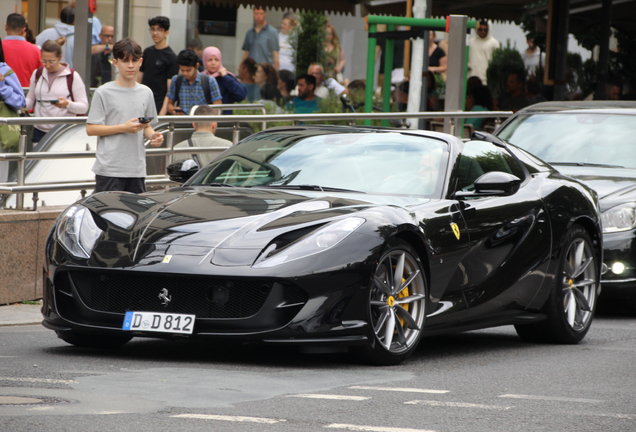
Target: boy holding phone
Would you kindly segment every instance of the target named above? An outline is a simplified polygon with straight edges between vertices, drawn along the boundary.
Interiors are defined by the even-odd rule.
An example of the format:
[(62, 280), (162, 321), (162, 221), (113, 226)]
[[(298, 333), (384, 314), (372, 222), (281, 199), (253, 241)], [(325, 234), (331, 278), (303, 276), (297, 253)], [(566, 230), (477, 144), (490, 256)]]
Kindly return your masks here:
[(163, 142), (163, 135), (154, 131), (151, 125), (157, 114), (153, 93), (147, 86), (137, 83), (136, 78), (143, 60), (141, 47), (133, 39), (127, 38), (116, 43), (113, 47), (113, 63), (120, 73), (118, 78), (99, 87), (94, 94), (87, 122), (87, 135), (98, 137), (96, 161), (92, 169), (96, 176), (96, 187), (94, 192), (111, 191), (126, 191), (134, 193), (146, 192), (145, 182), (146, 168), (144, 137), (149, 140), (152, 146), (159, 147)]

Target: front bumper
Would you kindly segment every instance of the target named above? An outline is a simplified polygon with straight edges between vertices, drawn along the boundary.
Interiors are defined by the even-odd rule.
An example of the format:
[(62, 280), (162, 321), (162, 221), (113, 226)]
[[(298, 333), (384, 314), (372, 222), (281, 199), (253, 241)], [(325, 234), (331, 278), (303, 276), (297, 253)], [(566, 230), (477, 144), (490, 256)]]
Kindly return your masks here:
[[(350, 345), (365, 343), (369, 331), (366, 321), (365, 299), (368, 295), (363, 276), (355, 271), (314, 275), (303, 278), (283, 278), (275, 279), (170, 275), (106, 269), (58, 268), (53, 277), (44, 274), (44, 327), (60, 332), (66, 331), (98, 335), (117, 335), (128, 334), (132, 336), (169, 339), (198, 338), (232, 339), (276, 343)], [(192, 335), (150, 332), (124, 331), (122, 327), (126, 311), (188, 313), (197, 315)], [(162, 306), (158, 294), (163, 288), (167, 288), (173, 300), (168, 306)]]

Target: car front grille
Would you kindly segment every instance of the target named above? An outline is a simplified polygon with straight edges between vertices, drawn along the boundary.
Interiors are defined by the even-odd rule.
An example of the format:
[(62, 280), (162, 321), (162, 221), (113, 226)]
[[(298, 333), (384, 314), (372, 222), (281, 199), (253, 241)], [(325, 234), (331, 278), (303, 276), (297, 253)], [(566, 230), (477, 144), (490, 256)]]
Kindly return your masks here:
[[(71, 290), (71, 281), (83, 303), (89, 308), (97, 311), (123, 314), (127, 311), (167, 312), (195, 314), (199, 318), (215, 318), (224, 319), (248, 318), (259, 312), (270, 293), (275, 283), (241, 279), (179, 275), (162, 275), (83, 271), (71, 271), (56, 278), (56, 285), (59, 291), (66, 292)], [(309, 298), (304, 291), (296, 287), (284, 286), (283, 291), (284, 302), (290, 304), (304, 303)], [(159, 294), (165, 289), (170, 300), (167, 305), (163, 305)]]

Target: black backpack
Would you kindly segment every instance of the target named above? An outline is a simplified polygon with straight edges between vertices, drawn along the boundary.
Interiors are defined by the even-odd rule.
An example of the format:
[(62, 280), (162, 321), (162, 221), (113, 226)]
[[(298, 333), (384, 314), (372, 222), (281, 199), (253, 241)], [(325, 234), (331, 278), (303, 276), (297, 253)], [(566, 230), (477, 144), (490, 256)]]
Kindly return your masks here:
[[(209, 76), (201, 74), (201, 83), (207, 104), (212, 104), (212, 99), (210, 87)], [(184, 75), (178, 75), (175, 85), (175, 96), (174, 105), (177, 106), (179, 102), (179, 95), (180, 89), (184, 79)], [(187, 115), (190, 113), (184, 113)]]

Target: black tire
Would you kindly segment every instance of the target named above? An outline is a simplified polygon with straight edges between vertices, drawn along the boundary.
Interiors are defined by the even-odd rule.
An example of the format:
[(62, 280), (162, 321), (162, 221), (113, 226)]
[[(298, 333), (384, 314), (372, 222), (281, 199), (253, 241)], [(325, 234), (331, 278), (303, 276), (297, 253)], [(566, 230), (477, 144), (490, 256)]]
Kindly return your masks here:
[(573, 225), (567, 232), (563, 240), (556, 277), (554, 281), (547, 301), (541, 311), (547, 315), (547, 319), (538, 323), (514, 326), (521, 339), (532, 342), (571, 344), (579, 343), (585, 336), (589, 330), (596, 309), (599, 285), (598, 272), (598, 261), (589, 235), (585, 229), (579, 225)]
[(130, 341), (133, 336), (114, 336), (92, 335), (65, 331), (67, 332), (57, 331), (57, 337), (74, 346), (85, 348), (110, 349), (118, 348)]
[[(362, 361), (376, 365), (398, 365), (414, 352), (420, 341), (424, 327), (428, 291), (421, 262), (416, 251), (406, 242), (401, 240), (393, 240), (388, 246), (379, 260), (370, 285), (368, 309), (368, 321), (372, 334), (369, 344), (358, 349), (357, 353)], [(397, 278), (401, 279), (399, 285), (392, 282)]]

